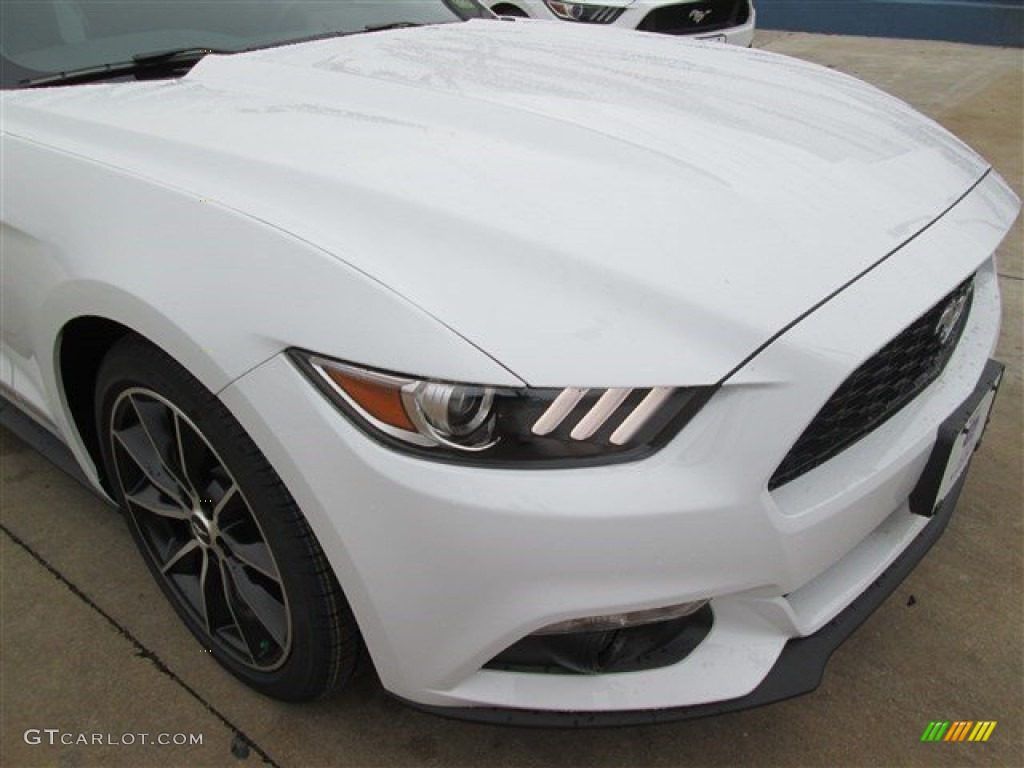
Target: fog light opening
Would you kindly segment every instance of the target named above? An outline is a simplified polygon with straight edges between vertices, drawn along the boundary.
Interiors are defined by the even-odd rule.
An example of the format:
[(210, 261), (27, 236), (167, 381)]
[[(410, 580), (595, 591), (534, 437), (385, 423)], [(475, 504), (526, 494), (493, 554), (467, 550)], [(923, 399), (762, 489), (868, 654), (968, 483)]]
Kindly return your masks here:
[(713, 623), (713, 612), (707, 599), (664, 608), (580, 619), (550, 625), (538, 633), (527, 635), (491, 659), (484, 668), (513, 672), (549, 674), (603, 674), (653, 669), (678, 663), (698, 647), (710, 633)]
[(533, 633), (533, 636), (560, 635), (581, 632), (594, 632), (621, 629), (686, 617), (700, 610), (709, 601), (705, 599), (666, 607), (623, 613), (574, 619), (551, 624)]

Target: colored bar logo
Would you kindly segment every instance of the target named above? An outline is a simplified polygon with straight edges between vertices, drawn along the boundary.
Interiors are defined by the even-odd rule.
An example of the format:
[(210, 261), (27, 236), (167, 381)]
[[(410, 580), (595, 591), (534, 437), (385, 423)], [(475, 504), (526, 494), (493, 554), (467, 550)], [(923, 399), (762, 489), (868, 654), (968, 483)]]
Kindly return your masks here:
[(988, 740), (996, 725), (996, 721), (934, 721), (929, 723), (921, 737), (920, 742), (936, 742), (940, 741), (953, 742), (983, 742)]

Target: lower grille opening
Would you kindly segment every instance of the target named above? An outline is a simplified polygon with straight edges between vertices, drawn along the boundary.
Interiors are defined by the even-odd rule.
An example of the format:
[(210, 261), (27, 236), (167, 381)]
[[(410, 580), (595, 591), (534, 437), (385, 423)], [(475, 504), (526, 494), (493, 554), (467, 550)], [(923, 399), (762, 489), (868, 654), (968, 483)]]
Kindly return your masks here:
[(694, 613), (678, 619), (613, 630), (576, 632), (562, 635), (529, 635), (496, 656), (484, 666), (488, 669), (549, 674), (595, 674), (625, 672), (659, 668), (677, 663), (690, 654), (707, 636), (713, 624), (713, 614), (709, 604)]

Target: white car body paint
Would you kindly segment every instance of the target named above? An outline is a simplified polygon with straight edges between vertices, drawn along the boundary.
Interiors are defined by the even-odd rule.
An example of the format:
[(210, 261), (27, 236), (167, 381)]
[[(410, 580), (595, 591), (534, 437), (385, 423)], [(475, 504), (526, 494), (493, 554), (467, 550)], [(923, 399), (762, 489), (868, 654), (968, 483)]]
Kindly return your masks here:
[[(4, 107), (8, 134), (83, 157), (141, 179), (158, 179), (204, 222), (201, 206), (230, 209), (317, 246), (431, 314), (443, 309), (444, 323), (534, 386), (705, 384), (717, 381), (774, 332), (906, 241), (961, 196), (988, 167), (958, 141), (896, 100), (850, 78), (771, 54), (730, 48), (713, 54), (685, 40), (640, 38), (622, 30), (584, 30), (539, 24), (474, 22), (317, 43), (233, 57), (208, 57), (181, 81), (10, 94)], [(546, 344), (537, 345), (516, 313), (494, 312), (495, 287), (512, 302), (523, 301)], [(229, 379), (266, 357), (266, 347), (251, 353), (231, 342)], [(790, 273), (798, 264), (802, 278), (763, 288), (767, 271)], [(577, 62), (585, 53), (609, 64), (601, 74)], [(174, 299), (216, 308), (217, 287), (207, 296)], [(212, 232), (200, 238), (212, 250), (233, 239)], [(646, 347), (681, 346), (679, 355), (653, 357)], [(234, 245), (228, 258), (262, 259)], [(118, 245), (112, 258), (133, 258), (129, 249)], [(419, 363), (411, 374), (440, 374)], [(356, 359), (384, 367), (391, 361)], [(169, 306), (167, 316), (186, 316)]]
[[(12, 363), (16, 389), (68, 444), (94, 481), (92, 462), (66, 407), (56, 359), (60, 330), (77, 316), (100, 315), (129, 326), (159, 345), (221, 397), (275, 467), (302, 508), (344, 586), (381, 678), (390, 691), (420, 704), (588, 711), (674, 707), (743, 696), (765, 678), (788, 639), (812, 633), (853, 600), (897, 557), (925, 524), (906, 507), (941, 423), (971, 394), (998, 336), (999, 302), (992, 255), (1019, 210), (1019, 202), (984, 160), (901, 102), (853, 79), (769, 53), (565, 24), (472, 22), (378, 33), (229, 57), (209, 56), (184, 79), (3, 92), (4, 364)], [(662, 450), (642, 461), (604, 467), (539, 471), (472, 468), (415, 459), (371, 441), (332, 406), (282, 354), (289, 347), (418, 376), (508, 386), (722, 386), (697, 417)], [(975, 300), (961, 341), (941, 376), (892, 419), (820, 468), (769, 493), (767, 479), (822, 404), (855, 368), (974, 272)], [(716, 616), (710, 637), (678, 665), (638, 672), (587, 676), (520, 674), (480, 668), (495, 654), (540, 627), (573, 618), (647, 609), (709, 597)]]

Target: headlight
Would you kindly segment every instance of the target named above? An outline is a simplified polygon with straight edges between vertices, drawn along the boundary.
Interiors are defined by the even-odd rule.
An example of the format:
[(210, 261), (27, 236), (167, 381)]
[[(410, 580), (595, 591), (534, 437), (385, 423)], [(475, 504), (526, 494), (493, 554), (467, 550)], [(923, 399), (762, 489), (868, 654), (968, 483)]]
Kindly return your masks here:
[(615, 7), (580, 3), (556, 2), (552, 0), (545, 0), (545, 4), (554, 15), (563, 20), (597, 24), (609, 24), (613, 22), (623, 13), (624, 9)]
[(302, 370), (352, 421), (370, 436), (400, 450), (431, 458), (478, 464), (515, 467), (531, 464), (558, 466), (604, 463), (641, 458), (662, 446), (701, 408), (714, 388), (509, 388), (426, 380), (378, 371), (291, 349), (290, 356)]

